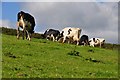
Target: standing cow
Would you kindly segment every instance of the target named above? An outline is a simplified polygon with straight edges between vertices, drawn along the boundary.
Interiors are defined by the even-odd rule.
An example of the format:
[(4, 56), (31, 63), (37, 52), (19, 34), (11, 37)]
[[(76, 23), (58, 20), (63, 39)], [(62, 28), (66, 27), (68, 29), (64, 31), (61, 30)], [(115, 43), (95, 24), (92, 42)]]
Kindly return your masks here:
[(72, 41), (73, 42), (75, 42), (76, 40), (78, 46), (79, 44), (80, 37), (81, 31), (81, 29), (80, 28), (76, 28), (66, 27), (68, 28), (64, 28), (61, 33), (61, 37), (63, 37), (63, 39), (62, 43), (64, 43), (67, 39), (68, 41), (68, 43)]
[(83, 46), (88, 45), (89, 45), (89, 39), (87, 35), (82, 35), (80, 39), (80, 45), (85, 45)]
[(95, 47), (93, 46), (99, 46), (101, 49), (102, 44), (103, 46), (105, 42), (105, 39), (101, 38), (91, 38), (89, 41), (90, 46), (91, 46)]
[(52, 38), (53, 41), (57, 41), (58, 39), (59, 34), (60, 36), (60, 32), (57, 30), (51, 29), (47, 29), (44, 34), (44, 36), (47, 40), (51, 40)]
[(35, 21), (34, 17), (29, 14), (22, 11), (20, 11), (17, 15), (17, 22), (18, 20), (17, 24), (18, 28), (17, 29), (17, 39), (19, 39), (20, 32), (19, 27), (23, 29), (23, 32), (22, 30), (23, 33), (22, 35), (23, 37), (24, 40), (24, 35), (26, 32), (26, 39), (31, 40), (31, 36), (33, 32), (34, 34)]

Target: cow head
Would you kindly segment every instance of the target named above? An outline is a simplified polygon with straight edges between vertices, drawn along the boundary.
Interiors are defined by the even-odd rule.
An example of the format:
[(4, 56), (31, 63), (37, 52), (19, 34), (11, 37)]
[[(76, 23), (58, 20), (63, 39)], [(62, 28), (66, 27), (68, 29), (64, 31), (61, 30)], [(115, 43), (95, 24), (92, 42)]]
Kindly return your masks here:
[(63, 36), (64, 31), (63, 31), (58, 35), (57, 40), (58, 42)]
[(21, 20), (21, 16), (23, 19), (24, 17), (25, 12), (21, 11), (18, 13), (18, 22), (20, 18)]
[(47, 30), (46, 30), (43, 35), (45, 39), (47, 36)]

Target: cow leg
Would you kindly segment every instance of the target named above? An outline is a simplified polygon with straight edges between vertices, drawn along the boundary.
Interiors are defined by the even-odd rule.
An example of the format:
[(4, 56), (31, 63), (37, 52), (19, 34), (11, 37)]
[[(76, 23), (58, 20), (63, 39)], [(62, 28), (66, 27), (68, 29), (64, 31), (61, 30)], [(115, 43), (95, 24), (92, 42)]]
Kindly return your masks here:
[(70, 37), (68, 40), (68, 44), (69, 44), (72, 43), (70, 44), (74, 43), (73, 38), (74, 37)]
[(27, 35), (27, 39), (30, 41), (31, 41), (31, 33), (30, 33), (26, 30)]
[(83, 41), (84, 46), (87, 44), (85, 43), (87, 42)]
[(19, 27), (18, 26), (17, 33), (17, 39), (19, 39), (20, 33)]
[(51, 40), (50, 35), (47, 35), (46, 38), (47, 40)]
[(49, 40), (47, 37), (45, 38), (48, 40)]
[(85, 41), (85, 46), (87, 46), (88, 45), (88, 41), (86, 39)]
[(51, 36), (53, 40), (54, 43), (55, 39), (55, 38), (53, 34), (51, 34)]
[(29, 41), (31, 41), (31, 38), (32, 34), (30, 32), (29, 34)]
[(68, 44), (70, 44), (70, 40), (68, 40)]
[(23, 30), (22, 33), (23, 40), (24, 40), (24, 36), (25, 30)]
[(28, 33), (28, 40), (31, 41), (31, 35), (32, 34)]
[(24, 35), (26, 31), (25, 24), (23, 21), (23, 34), (22, 35), (24, 41)]
[(59, 38), (57, 37), (55, 37), (55, 41), (58, 41), (57, 39)]
[(87, 39), (86, 41), (86, 45), (89, 45), (89, 41)]
[(77, 39), (77, 45), (79, 45), (79, 39)]
[(90, 46), (94, 47), (94, 44), (90, 44)]
[(19, 22), (17, 22), (17, 39), (19, 39), (20, 32), (19, 27)]
[(93, 47), (95, 47), (95, 43), (94, 43), (90, 45)]
[(25, 31), (26, 39), (28, 39), (27, 31)]
[(77, 45), (79, 45), (79, 41), (77, 41)]
[(100, 43), (100, 49), (101, 47), (101, 41)]
[(53, 35), (53, 43), (55, 41), (55, 37)]
[(64, 36), (62, 44), (63, 43), (64, 43), (66, 39), (66, 36), (65, 38)]

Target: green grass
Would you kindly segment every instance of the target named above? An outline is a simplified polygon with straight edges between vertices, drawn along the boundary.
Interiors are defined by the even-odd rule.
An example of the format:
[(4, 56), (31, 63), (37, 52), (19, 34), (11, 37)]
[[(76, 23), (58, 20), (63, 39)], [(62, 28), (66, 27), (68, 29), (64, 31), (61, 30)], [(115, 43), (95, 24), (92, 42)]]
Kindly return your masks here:
[[(99, 48), (95, 48), (87, 46), (78, 46), (70, 44), (64, 44), (56, 42), (48, 41), (44, 39), (38, 39), (32, 38), (32, 41), (24, 40), (23, 41), (21, 37), (20, 40), (16, 40), (16, 36), (4, 35), (3, 33), (2, 38), (2, 77), (5, 78), (117, 78), (118, 76), (118, 52), (115, 48), (114, 50)], [(74, 51), (78, 52), (79, 54), (79, 56), (72, 55), (75, 54)], [(69, 54), (69, 53), (73, 53), (74, 54)]]

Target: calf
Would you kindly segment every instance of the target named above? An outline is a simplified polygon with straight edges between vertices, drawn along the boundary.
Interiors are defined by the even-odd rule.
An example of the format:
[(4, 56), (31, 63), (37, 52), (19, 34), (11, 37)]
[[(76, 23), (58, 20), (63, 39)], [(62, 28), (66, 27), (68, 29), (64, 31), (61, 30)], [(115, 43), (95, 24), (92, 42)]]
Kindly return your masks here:
[(26, 33), (26, 39), (31, 40), (31, 36), (33, 32), (34, 33), (35, 22), (34, 17), (29, 14), (22, 11), (20, 11), (17, 15), (17, 24), (18, 28), (17, 29), (17, 39), (19, 39), (20, 32), (19, 27), (23, 29), (22, 33), (23, 31), (23, 36), (22, 34), (24, 40), (24, 33)]
[(89, 45), (89, 39), (87, 35), (82, 35), (80, 39), (80, 45), (85, 45), (83, 46), (88, 45)]
[(105, 39), (101, 38), (92, 38), (89, 40), (90, 46), (94, 46), (92, 47), (97, 46), (99, 46), (101, 49), (102, 44), (103, 46), (105, 42)]
[(81, 29), (80, 28), (76, 28), (66, 27), (68, 28), (64, 28), (61, 33), (62, 36), (60, 36), (64, 38), (63, 39), (62, 43), (64, 43), (67, 39), (69, 44), (70, 41), (76, 42), (74, 41), (77, 41), (77, 45), (79, 45), (79, 40), (81, 32)]
[(60, 36), (60, 32), (57, 30), (51, 29), (47, 29), (44, 34), (44, 36), (47, 40), (51, 40), (52, 38), (53, 41), (57, 41), (58, 39), (59, 34)]

